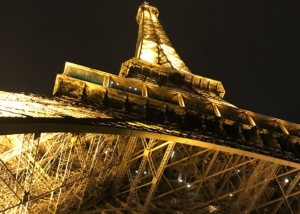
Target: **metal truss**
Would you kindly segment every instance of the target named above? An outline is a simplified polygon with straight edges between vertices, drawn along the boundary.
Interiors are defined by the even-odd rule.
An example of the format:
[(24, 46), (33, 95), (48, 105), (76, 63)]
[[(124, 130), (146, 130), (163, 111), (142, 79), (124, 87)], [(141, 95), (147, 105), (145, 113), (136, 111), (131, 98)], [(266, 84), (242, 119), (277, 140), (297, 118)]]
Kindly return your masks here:
[(139, 9), (137, 16), (137, 20), (139, 27), (137, 46), (135, 57), (157, 65), (161, 65), (173, 68), (179, 71), (190, 72), (188, 68), (180, 58), (173, 47), (165, 32), (158, 19), (158, 12), (157, 8), (144, 4)]
[(198, 145), (149, 137), (94, 133), (44, 132), (46, 133), (36, 133), (5, 135), (0, 135), (0, 209), (2, 213), (173, 213), (235, 213), (296, 213), (300, 210), (299, 201), (300, 191), (298, 187), (300, 183), (300, 172), (297, 168), (265, 160), (235, 153), (231, 151), (222, 151), (211, 148), (205, 148), (199, 141)]
[(0, 209), (2, 213), (70, 213), (79, 211), (82, 206), (93, 197), (97, 197), (108, 189), (103, 185), (109, 174), (113, 170), (118, 163), (117, 136), (97, 134), (48, 133), (38, 133), (36, 134), (28, 134), (10, 135), (2, 136), (0, 144), (1, 151), (0, 156), (0, 177), (1, 181), (0, 190)]
[[(263, 214), (268, 213), (300, 213), (300, 168), (299, 155), (292, 149), (299, 145), (299, 125), (289, 123), (233, 107), (221, 99), (205, 95), (203, 89), (223, 98), (225, 92), (220, 82), (192, 75), (172, 46), (158, 19), (158, 9), (145, 3), (139, 9), (137, 16), (139, 32), (135, 59), (130, 60), (124, 68), (124, 73), (138, 70), (143, 73), (152, 72), (164, 78), (162, 74), (167, 74), (170, 88), (174, 79), (177, 87), (169, 91), (150, 84), (151, 91), (144, 81), (128, 80), (91, 69), (76, 65), (67, 64), (65, 73), (71, 75), (57, 79), (55, 91), (74, 98), (48, 98), (40, 96), (1, 92), (0, 120), (0, 213), (29, 214), (33, 213), (58, 214), (78, 213), (82, 214), (95, 213), (175, 213), (225, 213)], [(197, 90), (197, 96), (183, 88), (178, 91), (179, 76), (185, 84)], [(159, 123), (148, 118), (154, 113), (163, 119)], [(88, 97), (93, 104), (83, 103), (76, 98)], [(74, 73), (85, 81), (72, 78)], [(118, 104), (121, 110), (112, 109)], [(123, 109), (139, 111), (124, 112)], [(206, 99), (199, 99), (198, 93)], [(118, 89), (125, 88), (125, 92)]]

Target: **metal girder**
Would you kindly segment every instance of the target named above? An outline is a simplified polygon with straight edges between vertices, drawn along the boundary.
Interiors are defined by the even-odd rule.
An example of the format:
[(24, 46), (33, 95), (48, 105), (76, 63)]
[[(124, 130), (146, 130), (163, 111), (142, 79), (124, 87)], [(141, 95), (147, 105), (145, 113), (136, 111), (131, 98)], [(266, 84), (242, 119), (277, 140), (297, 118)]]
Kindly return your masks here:
[[(93, 214), (104, 213), (108, 212), (109, 213), (113, 212), (114, 213), (120, 211), (137, 211), (137, 208), (106, 208), (108, 209), (101, 208), (97, 208), (97, 209), (81, 212), (78, 214)], [(165, 209), (153, 208), (149, 208), (149, 211), (159, 213), (168, 213), (172, 212), (177, 213), (189, 214), (193, 214), (196, 212), (192, 211), (176, 209)]]
[[(48, 213), (61, 213), (67, 210), (80, 211), (88, 210), (92, 206), (104, 199), (100, 197), (96, 200), (88, 197), (101, 194), (105, 197), (108, 196), (114, 183), (118, 180), (119, 184), (114, 186), (115, 196), (120, 197), (126, 188), (133, 191), (127, 191), (139, 208), (127, 206), (133, 212), (146, 212), (155, 209), (159, 199), (165, 200), (169, 197), (175, 197), (181, 200), (185, 208), (188, 203), (181, 199), (181, 192), (187, 192), (187, 186), (176, 187), (166, 176), (161, 181), (169, 186), (167, 192), (154, 196), (156, 188), (161, 184), (155, 175), (161, 175), (165, 169), (171, 169), (179, 164), (189, 164), (203, 176), (190, 183), (193, 194), (199, 194), (209, 193), (208, 201), (201, 204), (196, 204), (191, 209), (196, 210), (204, 206), (218, 206), (219, 201), (225, 200), (228, 195), (218, 193), (210, 187), (208, 181), (214, 178), (225, 179), (220, 184), (220, 191), (224, 192), (231, 181), (225, 177), (238, 169), (243, 170), (243, 165), (258, 161), (252, 157), (240, 156), (230, 152), (235, 151), (232, 147), (222, 152), (224, 147), (199, 141), (186, 139), (154, 133), (141, 131), (130, 131), (114, 128), (98, 127), (98, 132), (116, 132), (112, 135), (95, 133), (85, 134), (55, 133), (43, 133), (39, 136), (30, 134), (16, 138), (12, 136), (2, 137), (2, 142), (13, 147), (22, 141), (23, 149), (17, 150), (8, 149), (0, 154), (1, 160), (8, 160), (3, 162), (14, 176), (14, 167), (9, 166), (9, 160), (15, 158), (21, 163), (19, 168), (15, 168), (19, 175), (13, 179), (19, 182), (21, 178), (28, 179), (19, 183), (31, 188), (29, 194), (20, 194), (20, 200), (24, 199), (24, 203), (17, 203), (14, 208), (9, 204), (9, 210), (17, 210), (26, 213), (33, 209), (44, 210)], [(269, 184), (257, 178), (255, 185), (252, 181), (254, 190), (249, 189), (247, 197), (248, 205), (260, 210), (261, 204), (255, 206), (265, 188)], [(179, 160), (174, 158), (174, 162), (161, 164), (161, 160), (154, 153), (159, 154), (169, 146), (170, 142), (163, 139), (168, 139), (173, 142), (180, 142), (175, 145), (181, 146), (180, 151), (176, 149), (176, 154), (183, 153)], [(126, 171), (117, 160), (121, 155), (125, 156), (125, 147), (116, 153), (115, 150), (116, 144), (128, 142), (134, 144), (134, 139), (140, 139), (142, 143), (135, 143), (135, 146), (144, 144), (145, 148), (134, 149), (128, 154)], [(132, 175), (131, 163), (135, 163), (145, 160), (144, 168), (148, 166), (151, 173), (139, 176), (143, 184), (139, 184), (136, 178), (136, 174)], [(124, 170), (130, 176), (131, 184), (126, 187), (121, 178), (115, 179), (121, 174), (125, 175)], [(199, 163), (197, 158), (204, 156), (209, 155), (209, 159), (206, 164), (201, 163), (203, 168), (196, 169)], [(281, 173), (278, 178), (297, 171), (297, 169), (287, 166), (287, 170)], [(232, 194), (239, 195), (245, 186), (241, 186), (232, 190)], [(221, 153), (226, 157), (223, 161), (223, 167), (217, 162)], [(266, 175), (272, 164), (268, 163), (262, 174)], [(191, 152), (186, 149), (193, 147), (202, 148)], [(289, 195), (286, 191), (286, 198), (294, 197), (297, 192)], [(150, 138), (154, 145), (150, 146), (145, 137)], [(115, 133), (121, 130), (125, 136), (121, 137)], [(27, 173), (22, 173), (22, 166), (26, 166)], [(102, 163), (107, 163), (107, 169), (101, 168)], [(13, 184), (13, 180), (7, 179), (9, 185)], [(89, 127), (93, 130), (92, 126), (83, 125), (83, 129)], [(43, 186), (44, 190), (38, 190), (38, 185)], [(283, 197), (276, 201), (283, 203)], [(172, 149), (165, 156), (170, 156)], [(8, 171), (0, 176), (7, 176)], [(129, 141), (119, 140), (129, 138)], [(133, 183), (134, 179), (136, 183), (135, 189)], [(261, 167), (257, 166), (257, 173)], [(143, 173), (143, 167), (139, 171)], [(94, 185), (98, 186), (92, 190)], [(121, 208), (118, 204), (117, 209)]]
[[(142, 160), (137, 171), (137, 175), (135, 177), (132, 181), (130, 185), (130, 191), (126, 201), (126, 207), (130, 207), (130, 205), (131, 205), (133, 198), (140, 213), (142, 210), (142, 208), (140, 204), (138, 195), (137, 194), (137, 190), (138, 184), (144, 171), (145, 167), (147, 163), (148, 156), (150, 152), (150, 151), (157, 142), (155, 141), (157, 140), (151, 139), (150, 138), (149, 143), (145, 142), (147, 140), (143, 139), (145, 144), (145, 148)], [(128, 173), (126, 174), (131, 175), (131, 173), (128, 169), (127, 171)]]
[[(232, 213), (243, 210), (246, 213), (250, 213), (259, 198), (266, 187), (269, 183), (271, 179), (275, 177), (275, 172), (278, 167), (278, 164), (276, 164), (264, 161), (260, 160), (262, 161), (259, 161), (251, 175), (249, 179), (246, 180), (242, 179), (240, 188), (244, 190), (238, 195), (238, 199), (237, 206), (239, 207), (234, 207), (234, 209), (232, 209)], [(257, 184), (260, 183), (260, 185)]]
[[(94, 155), (98, 153), (101, 142), (101, 138), (97, 141), (91, 141), (91, 144), (86, 155), (82, 154), (82, 161), (83, 169), (87, 171), (87, 174), (91, 176), (93, 172), (94, 168), (94, 164), (96, 163), (96, 159), (97, 155)], [(80, 188), (80, 190), (76, 191), (77, 193), (76, 197), (80, 199), (79, 202), (79, 204), (77, 210), (79, 212), (84, 201), (84, 198), (89, 182), (88, 176), (84, 181), (84, 182)], [(93, 152), (92, 148), (96, 148), (95, 149)], [(84, 153), (82, 150), (81, 153)]]
[[(189, 145), (231, 153), (271, 162), (279, 164), (293, 167), (300, 168), (300, 163), (293, 162), (265, 155), (243, 150), (237, 149), (230, 147), (214, 144), (207, 142), (169, 135), (147, 131), (142, 131), (119, 128), (104, 126), (103, 125), (99, 126), (84, 124), (80, 123), (81, 119), (74, 119), (72, 123), (68, 119), (60, 118), (52, 119), (42, 118), (42, 120), (38, 118), (29, 118), (30, 123), (28, 123), (27, 118), (14, 118), (8, 123), (0, 123), (0, 134), (6, 134), (29, 133), (35, 133), (38, 129), (41, 133), (44, 132), (65, 132), (88, 133), (111, 134), (117, 135), (130, 136), (150, 138), (159, 140), (168, 141), (172, 141)], [(84, 119), (81, 121), (85, 121)]]
[(128, 166), (128, 162), (130, 159), (135, 149), (137, 141), (137, 138), (135, 137), (130, 137), (127, 144), (122, 160), (117, 170), (113, 187), (112, 193), (114, 196), (119, 192), (122, 180), (126, 173)]
[(276, 214), (278, 210), (284, 202), (285, 200), (288, 203), (287, 199), (289, 196), (292, 190), (295, 188), (296, 184), (298, 184), (300, 179), (300, 172), (298, 172), (295, 179), (294, 179), (289, 187), (286, 192), (281, 189), (283, 194), (282, 200), (278, 202), (276, 206), (272, 212), (274, 214)]
[[(14, 176), (12, 172), (9, 169), (1, 159), (0, 161), (0, 178), (3, 184), (2, 183), (2, 187), (4, 184), (8, 189), (17, 199), (19, 203), (22, 201), (22, 192), (24, 192), (24, 188), (18, 181)], [(14, 200), (10, 201), (13, 203)], [(8, 194), (7, 192), (4, 194)]]
[(198, 156), (209, 151), (211, 149), (205, 149), (192, 155), (190, 155), (177, 161), (171, 163), (166, 166), (166, 167), (170, 167), (177, 164), (190, 159), (191, 158), (196, 157), (194, 156)]
[(241, 168), (247, 165), (248, 164), (252, 163), (255, 161), (254, 159), (250, 160), (242, 160), (244, 161), (240, 163), (235, 165), (234, 163), (238, 163), (238, 159), (239, 160), (242, 158), (238, 158), (237, 161), (234, 161), (233, 164), (228, 164), (226, 168), (222, 171), (218, 171), (218, 172), (208, 176), (207, 179), (209, 179), (226, 173), (230, 173), (225, 175), (227, 175), (227, 176), (221, 185), (221, 186), (218, 193), (216, 194), (214, 199), (211, 200), (200, 204), (193, 207), (194, 210), (204, 206), (206, 206), (215, 202), (217, 202), (229, 196), (230, 194), (235, 195), (243, 190), (243, 188), (240, 188), (234, 191), (230, 192), (226, 192), (225, 194), (221, 195), (221, 192), (223, 188), (227, 185), (229, 181), (229, 177), (233, 174), (233, 169), (234, 171), (238, 168)]
[[(296, 191), (292, 193), (291, 192), (296, 185), (299, 184), (299, 179), (297, 178), (300, 173), (300, 169), (293, 169), (291, 170), (286, 172), (278, 175), (276, 175), (276, 181), (277, 183), (278, 179), (281, 179), (294, 173), (297, 173), (297, 175), (285, 193), (284, 196), (279, 197), (275, 199), (267, 201), (268, 202), (261, 203), (257, 205), (256, 206), (257, 209), (267, 206), (271, 204), (275, 204), (275, 202), (277, 206), (280, 202), (281, 205), (283, 201), (284, 203), (285, 198), (288, 198), (294, 196), (298, 194), (300, 194), (300, 191)], [(274, 207), (273, 213), (276, 213), (277, 211)], [(275, 179), (275, 174), (274, 177)]]
[(151, 186), (142, 208), (142, 212), (140, 213), (146, 213), (149, 205), (153, 197), (155, 191), (162, 176), (164, 170), (170, 157), (172, 153), (176, 143), (174, 142), (169, 142), (169, 143), (160, 164), (153, 177)]
[[(81, 135), (75, 135), (60, 133), (53, 134), (49, 133), (43, 134), (32, 134), (13, 136), (12, 135), (2, 138), (1, 146), (6, 148), (6, 152), (0, 154), (1, 158), (0, 163), (1, 172), (0, 177), (7, 185), (0, 187), (0, 195), (6, 195), (0, 201), (0, 212), (10, 211), (26, 213), (27, 212), (32, 213), (32, 211), (48, 213), (60, 213), (65, 212), (69, 209), (79, 210), (83, 202), (85, 203), (88, 199), (88, 195), (99, 194), (105, 190), (100, 185), (98, 190), (96, 186), (105, 182), (105, 174), (108, 174), (107, 178), (111, 179), (110, 172), (115, 168), (111, 165), (105, 169), (105, 164), (114, 163), (115, 156), (112, 147), (111, 154), (105, 154), (104, 151), (109, 148), (107, 145), (111, 142), (115, 143), (115, 137), (113, 136), (100, 139), (102, 135), (89, 134)], [(104, 161), (100, 166), (99, 159), (103, 158)], [(17, 194), (17, 202), (13, 197)], [(8, 190), (13, 192), (8, 194)], [(87, 196), (84, 194), (88, 192)], [(96, 180), (99, 184), (95, 183)]]
[[(215, 153), (214, 151), (214, 154), (211, 160), (210, 160), (208, 165), (205, 171), (202, 176), (201, 182), (197, 185), (197, 190), (196, 188), (195, 194), (192, 199), (192, 200), (195, 199), (195, 198), (198, 194), (200, 190), (201, 189), (203, 184), (207, 178), (207, 176), (217, 157), (219, 153), (217, 150)], [(193, 203), (192, 207), (194, 205)]]
[[(230, 167), (223, 170), (224, 171), (219, 171), (208, 176), (207, 175), (207, 179), (209, 179), (222, 174), (234, 169), (236, 168), (234, 167), (240, 167), (249, 163), (253, 162), (255, 160), (248, 160), (250, 161), (246, 161), (235, 166)], [(181, 190), (185, 188), (186, 188), (186, 186), (182, 186), (182, 187), (177, 188), (173, 191), (169, 191), (164, 193), (160, 195), (155, 197), (155, 201), (156, 200), (165, 196), (174, 192), (175, 191)], [(192, 185), (196, 185), (201, 182), (202, 182), (202, 178), (199, 180), (194, 181), (196, 182), (189, 183)], [(193, 209), (195, 209), (199, 207), (200, 206), (197, 206), (193, 207)]]
[[(216, 198), (218, 198), (223, 190), (223, 189), (227, 183), (228, 183), (230, 178), (235, 172), (232, 170), (231, 170), (226, 177), (222, 183), (219, 189), (216, 193)], [(237, 156), (239, 157), (235, 159), (232, 163), (233, 170), (234, 169), (236, 169), (237, 164), (241, 158), (241, 156)], [(227, 165), (228, 168), (231, 165)]]

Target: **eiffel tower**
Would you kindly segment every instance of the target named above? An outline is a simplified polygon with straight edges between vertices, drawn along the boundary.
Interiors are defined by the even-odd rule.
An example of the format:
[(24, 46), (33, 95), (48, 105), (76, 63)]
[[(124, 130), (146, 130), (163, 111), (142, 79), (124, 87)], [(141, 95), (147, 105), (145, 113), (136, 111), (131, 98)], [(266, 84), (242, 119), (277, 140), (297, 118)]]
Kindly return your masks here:
[(139, 25), (135, 56), (121, 65), (119, 76), (71, 63), (66, 63), (63, 74), (57, 75), (52, 96), (43, 96), (32, 94), (0, 92), (0, 213), (76, 213), (85, 214), (108, 213), (215, 213), (219, 214), (236, 213), (252, 214), (261, 213), (300, 213), (300, 125), (241, 109), (224, 100), (225, 90), (221, 82), (193, 74), (180, 58), (171, 44), (158, 19), (158, 9), (145, 3), (139, 7), (136, 19)]

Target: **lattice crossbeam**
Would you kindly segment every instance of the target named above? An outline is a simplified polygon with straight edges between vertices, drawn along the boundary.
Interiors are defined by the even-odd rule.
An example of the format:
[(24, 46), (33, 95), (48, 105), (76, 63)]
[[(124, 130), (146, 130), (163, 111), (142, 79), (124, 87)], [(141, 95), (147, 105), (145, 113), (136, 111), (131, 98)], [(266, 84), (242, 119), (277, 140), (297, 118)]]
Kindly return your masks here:
[[(253, 210), (261, 214), (263, 210), (297, 210), (295, 203), (296, 198), (300, 195), (300, 191), (295, 191), (300, 182), (299, 169), (249, 157), (210, 149), (202, 148), (201, 144), (195, 146), (150, 138), (104, 134), (80, 133), (42, 133), (40, 134), (25, 134), (1, 136), (0, 185), (0, 208), (3, 213), (19, 212), (24, 213), (92, 213), (93, 207), (98, 211), (107, 211), (113, 209), (120, 213), (125, 210), (135, 213), (150, 213), (155, 210), (180, 210), (188, 212), (195, 212), (203, 209), (209, 212), (231, 212), (235, 210), (249, 213)], [(277, 183), (279, 193), (278, 197), (269, 191), (277, 187), (273, 185)], [(110, 195), (117, 199), (111, 199)]]

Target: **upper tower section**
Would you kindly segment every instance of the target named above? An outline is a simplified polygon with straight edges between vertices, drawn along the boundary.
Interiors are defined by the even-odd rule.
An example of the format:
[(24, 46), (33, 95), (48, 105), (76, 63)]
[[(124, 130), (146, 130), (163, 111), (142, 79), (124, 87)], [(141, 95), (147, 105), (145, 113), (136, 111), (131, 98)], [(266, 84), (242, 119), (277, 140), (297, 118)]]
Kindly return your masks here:
[(189, 68), (187, 67), (176, 52), (171, 43), (158, 19), (159, 12), (157, 8), (154, 7), (147, 4), (144, 4), (139, 7), (136, 19), (139, 26), (138, 37), (137, 41), (135, 57), (143, 60), (153, 64), (160, 65), (172, 68), (184, 72), (190, 72)]
[(140, 6), (137, 13), (136, 20), (139, 26), (137, 42), (136, 46), (135, 57), (123, 63), (119, 75), (123, 77), (140, 81), (148, 86), (153, 85), (160, 87), (167, 90), (171, 90), (175, 93), (179, 93), (191, 95), (203, 98), (212, 97), (223, 97), (225, 93), (224, 87), (221, 82), (193, 74), (181, 59), (173, 47), (163, 28), (158, 19), (159, 12), (157, 8), (149, 5), (145, 3)]

